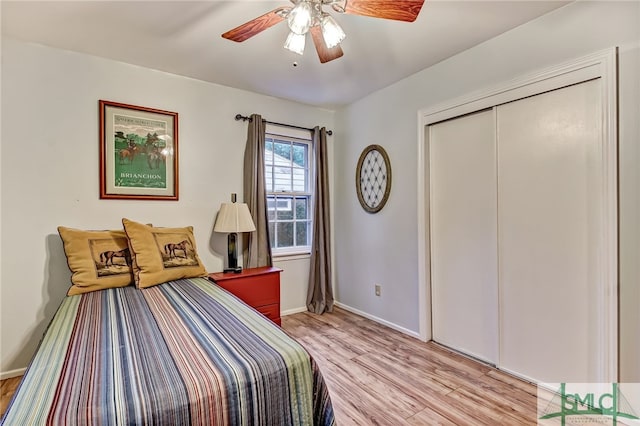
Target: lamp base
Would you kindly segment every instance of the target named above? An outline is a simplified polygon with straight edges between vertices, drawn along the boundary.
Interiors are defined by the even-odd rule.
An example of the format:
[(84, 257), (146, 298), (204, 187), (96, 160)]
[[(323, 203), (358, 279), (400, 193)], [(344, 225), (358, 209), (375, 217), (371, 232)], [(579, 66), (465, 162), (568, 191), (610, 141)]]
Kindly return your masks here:
[(224, 273), (232, 272), (234, 273), (238, 273), (242, 271), (242, 267), (238, 266), (237, 257), (237, 233), (229, 233), (228, 238), (228, 267), (223, 270)]

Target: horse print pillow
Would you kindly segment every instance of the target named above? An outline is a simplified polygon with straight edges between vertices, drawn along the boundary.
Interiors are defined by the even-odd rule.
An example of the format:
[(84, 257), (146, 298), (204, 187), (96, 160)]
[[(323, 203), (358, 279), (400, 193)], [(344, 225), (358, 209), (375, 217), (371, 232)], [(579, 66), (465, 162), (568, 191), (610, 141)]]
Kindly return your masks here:
[(197, 253), (195, 239), (193, 233), (193, 227), (173, 228), (154, 227), (123, 218), (122, 220), (125, 231), (129, 239), (130, 247), (136, 260), (136, 267), (134, 271), (134, 280), (137, 287), (144, 288), (170, 281), (184, 278), (201, 277), (208, 275)]
[(73, 295), (114, 287), (123, 287), (133, 283), (133, 275), (131, 267), (131, 256), (126, 233), (121, 230), (87, 231), (59, 226), (58, 231), (63, 243), (68, 265), (72, 273), (72, 285), (66, 294)]

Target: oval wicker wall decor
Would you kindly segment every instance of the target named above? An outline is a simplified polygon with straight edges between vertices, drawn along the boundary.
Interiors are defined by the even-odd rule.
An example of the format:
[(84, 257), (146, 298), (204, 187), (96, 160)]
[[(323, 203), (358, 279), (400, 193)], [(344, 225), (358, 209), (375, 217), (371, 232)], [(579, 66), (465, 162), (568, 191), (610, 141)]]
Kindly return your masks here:
[(370, 145), (364, 149), (359, 158), (357, 165), (355, 178), (357, 195), (362, 208), (369, 213), (376, 213), (382, 209), (386, 203), (390, 194), (391, 184), (391, 167), (389, 158), (385, 150), (379, 145)]

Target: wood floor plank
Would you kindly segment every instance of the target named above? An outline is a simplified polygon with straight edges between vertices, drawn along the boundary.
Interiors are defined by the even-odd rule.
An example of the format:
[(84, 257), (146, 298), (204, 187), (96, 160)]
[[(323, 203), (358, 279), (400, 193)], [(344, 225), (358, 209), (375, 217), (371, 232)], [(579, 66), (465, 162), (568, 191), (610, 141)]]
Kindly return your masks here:
[(16, 390), (21, 380), (22, 376), (11, 378), (4, 380), (0, 381), (0, 418), (3, 416), (7, 409), (12, 397)]
[(315, 339), (306, 336), (304, 337), (298, 338), (298, 341), (304, 345), (307, 350), (313, 353), (322, 353), (327, 354), (322, 359), (338, 363), (347, 361), (361, 354), (357, 349), (353, 351), (351, 346), (344, 347), (333, 342), (328, 339)]
[(512, 404), (505, 398), (501, 398), (485, 390), (478, 388), (464, 386), (456, 390), (452, 397), (463, 396), (467, 399), (482, 407), (486, 407), (492, 417), (503, 418), (507, 418), (511, 419), (511, 423), (527, 421), (528, 414), (536, 415), (533, 411), (532, 413), (525, 412), (516, 405)]
[[(420, 403), (388, 383), (379, 379), (364, 369), (352, 363), (343, 363), (339, 365), (330, 362), (321, 367), (324, 374), (332, 377), (331, 383), (340, 383), (343, 389), (351, 389), (349, 401), (355, 408), (361, 407), (365, 409), (360, 412), (367, 413), (367, 420), (376, 421), (380, 424), (402, 424), (403, 420), (424, 408)], [(331, 394), (331, 384), (329, 390)]]
[(450, 420), (434, 411), (427, 408), (406, 419), (406, 424), (409, 426), (456, 426), (456, 424)]
[(421, 370), (399, 363), (391, 357), (383, 353), (368, 353), (354, 359), (354, 362), (363, 366), (369, 369), (381, 378), (393, 383), (407, 392), (415, 392), (419, 395), (424, 393), (425, 387), (435, 392), (445, 394), (455, 389), (455, 387), (441, 381), (427, 370)]
[(526, 391), (513, 387), (505, 387), (503, 383), (488, 375), (471, 379), (458, 389), (465, 389), (495, 403), (499, 403), (512, 409), (517, 411), (523, 408), (527, 408), (524, 413), (536, 415), (537, 397)]

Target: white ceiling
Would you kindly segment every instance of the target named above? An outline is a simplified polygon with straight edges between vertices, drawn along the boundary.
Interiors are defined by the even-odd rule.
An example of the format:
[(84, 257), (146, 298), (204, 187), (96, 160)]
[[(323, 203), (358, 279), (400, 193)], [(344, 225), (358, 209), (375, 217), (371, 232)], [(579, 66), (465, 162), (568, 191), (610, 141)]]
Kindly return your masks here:
[(273, 1), (128, 1), (11, 1), (1, 0), (2, 33), (11, 37), (125, 62), (263, 94), (329, 108), (350, 103), (364, 96), (568, 3), (568, 1), (426, 1), (416, 21), (409, 23), (358, 16), (333, 14), (348, 35), (342, 44), (344, 57), (320, 65), (312, 42), (308, 39), (304, 57), (292, 53), (282, 47), (288, 32), (285, 21), (242, 43), (231, 42), (219, 36), (224, 32), (277, 7), (290, 4), (287, 0)]

